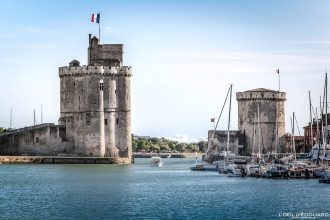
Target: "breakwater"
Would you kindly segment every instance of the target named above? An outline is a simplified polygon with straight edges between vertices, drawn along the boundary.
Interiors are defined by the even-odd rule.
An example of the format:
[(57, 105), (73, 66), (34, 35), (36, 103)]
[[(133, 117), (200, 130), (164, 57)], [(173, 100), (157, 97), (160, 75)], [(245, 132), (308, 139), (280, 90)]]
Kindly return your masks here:
[(133, 157), (136, 158), (150, 158), (156, 156), (158, 156), (164, 158), (186, 158), (186, 154), (182, 153), (171, 153), (173, 154), (169, 153), (147, 153), (135, 152), (134, 154), (133, 152)]

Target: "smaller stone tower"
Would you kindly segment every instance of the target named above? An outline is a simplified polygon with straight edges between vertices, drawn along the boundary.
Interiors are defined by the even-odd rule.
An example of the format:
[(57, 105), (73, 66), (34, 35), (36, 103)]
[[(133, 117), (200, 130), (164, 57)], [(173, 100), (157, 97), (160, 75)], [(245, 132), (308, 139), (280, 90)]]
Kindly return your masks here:
[[(278, 137), (284, 136), (285, 130), (285, 118), (284, 103), (286, 100), (286, 93), (262, 88), (256, 89), (236, 93), (236, 97), (238, 102), (238, 129), (246, 136), (247, 154), (251, 154), (254, 148), (254, 153), (258, 153), (258, 149), (260, 145), (261, 153), (269, 153), (274, 152), (276, 144), (276, 120), (278, 124)], [(259, 107), (259, 112), (260, 124), (258, 124), (258, 105)], [(278, 145), (277, 153), (281, 151), (280, 147)]]

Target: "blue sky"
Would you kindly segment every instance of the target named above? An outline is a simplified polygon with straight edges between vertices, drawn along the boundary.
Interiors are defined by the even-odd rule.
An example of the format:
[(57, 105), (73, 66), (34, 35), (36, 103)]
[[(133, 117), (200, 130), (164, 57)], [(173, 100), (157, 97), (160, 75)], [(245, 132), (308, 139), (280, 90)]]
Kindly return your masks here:
[[(287, 92), (286, 113), (286, 128), (290, 130), (289, 117), (295, 110), (300, 128), (309, 121), (308, 90), (312, 92), (313, 104), (318, 107), (319, 97), (322, 93), (325, 68), (330, 68), (330, 1), (283, 0), (271, 1), (230, 0), (226, 1), (135, 1), (131, 0), (115, 1), (31, 1), (1, 0), (0, 39), (0, 86), (2, 93), (0, 97), (0, 126), (9, 127), (10, 108), (13, 107), (13, 127), (30, 126), (33, 122), (33, 108), (40, 116), (40, 104), (44, 109), (44, 122), (57, 122), (59, 115), (59, 86), (58, 67), (67, 65), (72, 59), (77, 59), (84, 65), (87, 61), (88, 33), (98, 34), (98, 25), (90, 23), (90, 15), (101, 10), (101, 42), (106, 43), (125, 43), (125, 51), (124, 64), (133, 67), (132, 88), (132, 132), (139, 135), (162, 136), (168, 137), (181, 136), (191, 139), (207, 136), (207, 130), (211, 128), (210, 118), (217, 116), (223, 103), (229, 84), (233, 83), (234, 92), (263, 87), (277, 90), (278, 83), (275, 71), (278, 67), (281, 72), (281, 90)], [(237, 129), (237, 103), (233, 95), (232, 128)], [(227, 116), (223, 116), (220, 123), (220, 129), (226, 129)]]

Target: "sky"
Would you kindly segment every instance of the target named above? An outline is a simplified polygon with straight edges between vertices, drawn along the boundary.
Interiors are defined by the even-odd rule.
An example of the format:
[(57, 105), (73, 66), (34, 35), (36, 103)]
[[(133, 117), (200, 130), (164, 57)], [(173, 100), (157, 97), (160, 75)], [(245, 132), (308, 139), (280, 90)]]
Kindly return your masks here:
[[(252, 0), (198, 0), (167, 0), (162, 1), (140, 0), (124, 0), (118, 1), (104, 0), (92, 1), (86, 0), (60, 1), (34, 0), (1, 0), (0, 39), (0, 86), (1, 90), (0, 103), (0, 127), (10, 127), (10, 108), (13, 112), (12, 127), (17, 128), (33, 125), (33, 112), (35, 108), (38, 123), (40, 123), (41, 104), (43, 107), (43, 122), (57, 123), (60, 113), (60, 81), (58, 75), (58, 67), (65, 66), (75, 58), (82, 64), (87, 64), (88, 33), (98, 36), (98, 25), (90, 22), (91, 13), (101, 12), (101, 43), (120, 43), (125, 44), (124, 65), (132, 66), (132, 133), (139, 135), (161, 137), (173, 137), (188, 141), (207, 137), (207, 130), (214, 128), (209, 118), (218, 117), (226, 95), (229, 85), (233, 83), (233, 95), (231, 129), (237, 129), (237, 104), (235, 93), (257, 88), (264, 88), (278, 90), (278, 76), (274, 70), (280, 69), (280, 77), (281, 91), (287, 92), (287, 100), (285, 104), (286, 122), (286, 131), (290, 131), (290, 117), (294, 111), (302, 134), (302, 127), (309, 122), (309, 108), (308, 91), (311, 91), (313, 105), (319, 109), (319, 100), (323, 90), (325, 72), (330, 68), (330, 1), (322, 0), (280, 0), (274, 1)], [(228, 106), (221, 118), (218, 129), (226, 129), (228, 117)]]

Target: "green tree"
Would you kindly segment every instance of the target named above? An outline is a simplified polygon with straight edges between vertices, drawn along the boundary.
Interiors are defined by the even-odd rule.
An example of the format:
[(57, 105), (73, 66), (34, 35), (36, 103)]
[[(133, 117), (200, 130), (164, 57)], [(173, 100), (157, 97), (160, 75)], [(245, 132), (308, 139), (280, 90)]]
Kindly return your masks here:
[(8, 129), (1, 127), (0, 128), (0, 133), (7, 132)]
[(163, 152), (170, 152), (171, 150), (171, 149), (166, 141), (161, 141), (159, 145), (160, 145), (160, 151)]

